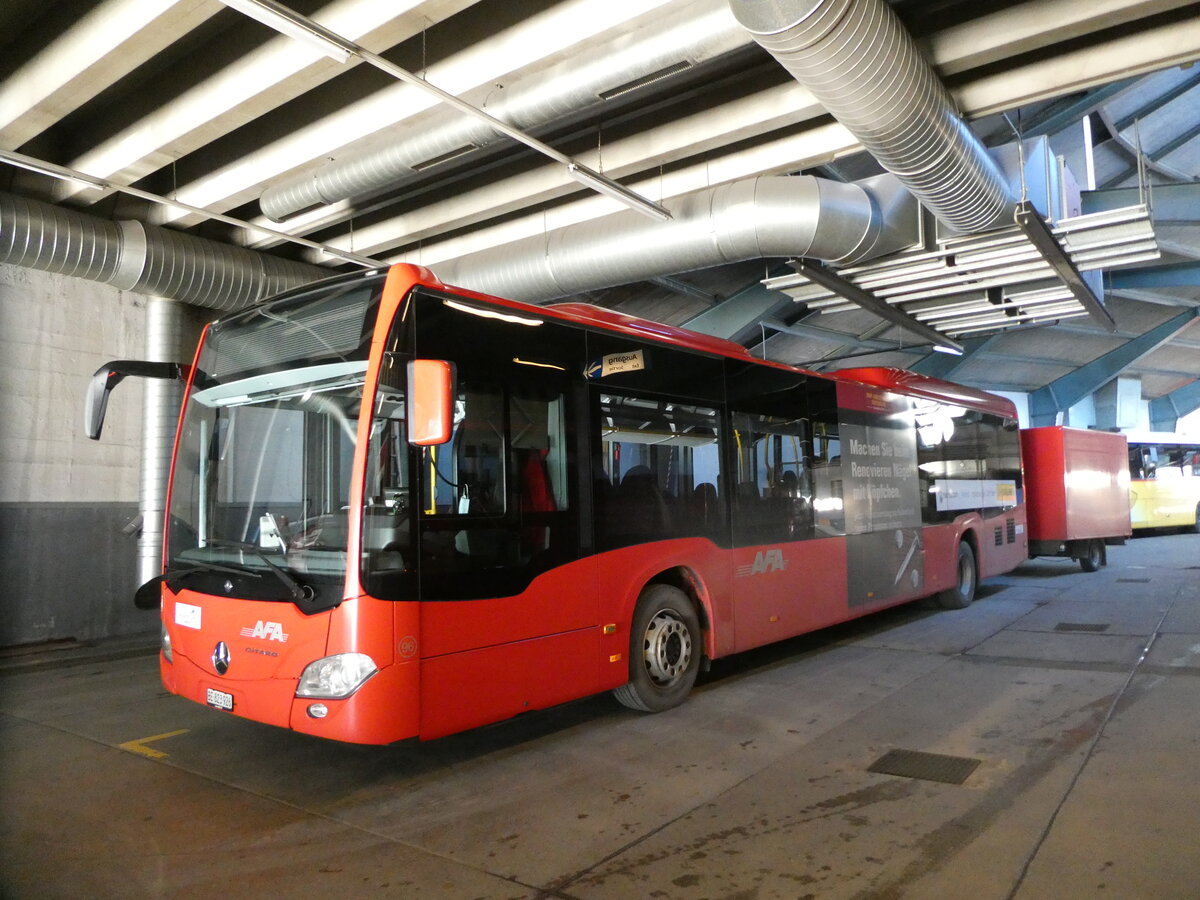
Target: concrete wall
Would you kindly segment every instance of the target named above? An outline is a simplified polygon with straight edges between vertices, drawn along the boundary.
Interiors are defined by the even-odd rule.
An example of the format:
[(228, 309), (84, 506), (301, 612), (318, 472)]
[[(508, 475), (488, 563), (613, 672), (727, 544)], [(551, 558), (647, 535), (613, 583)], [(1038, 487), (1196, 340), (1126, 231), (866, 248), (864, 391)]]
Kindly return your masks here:
[(120, 532), (137, 514), (143, 386), (138, 379), (127, 379), (113, 392), (102, 442), (90, 442), (82, 434), (83, 396), (89, 377), (104, 361), (144, 356), (144, 297), (86, 281), (0, 264), (0, 647), (70, 638), (80, 640), (157, 630), (157, 613), (136, 610), (131, 603), (136, 579), (136, 538)]

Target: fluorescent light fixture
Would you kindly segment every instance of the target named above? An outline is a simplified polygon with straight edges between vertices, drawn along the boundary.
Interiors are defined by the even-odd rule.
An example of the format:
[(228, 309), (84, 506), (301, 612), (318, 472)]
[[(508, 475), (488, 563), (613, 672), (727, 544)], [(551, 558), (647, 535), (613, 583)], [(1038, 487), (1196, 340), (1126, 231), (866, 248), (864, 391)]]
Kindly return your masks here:
[(936, 352), (957, 356), (962, 356), (964, 352), (960, 349), (957, 349), (953, 347), (934, 344), (931, 348)]
[(567, 165), (567, 171), (571, 178), (583, 185), (608, 196), (652, 218), (662, 221), (670, 220), (673, 216), (666, 208), (645, 198), (633, 191), (580, 163), (572, 162)]
[(0, 150), (0, 159), (16, 167), (39, 174), (70, 182), (85, 188), (101, 190), (107, 189), (110, 185), (106, 182), (75, 170), (40, 161), (22, 154), (9, 151)]
[(344, 64), (356, 51), (356, 47), (320, 25), (273, 0), (220, 0), (227, 6), (285, 35), (305, 42), (319, 50), (325, 55)]

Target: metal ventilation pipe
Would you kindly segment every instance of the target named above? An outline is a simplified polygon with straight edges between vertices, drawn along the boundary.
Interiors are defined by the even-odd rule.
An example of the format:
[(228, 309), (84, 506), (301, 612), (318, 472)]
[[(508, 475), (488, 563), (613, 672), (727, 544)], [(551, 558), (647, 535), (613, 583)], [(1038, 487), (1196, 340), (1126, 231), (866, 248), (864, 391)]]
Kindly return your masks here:
[[(143, 584), (162, 573), (163, 526), (168, 479), (176, 427), (183, 396), (183, 388), (180, 382), (166, 379), (145, 379), (144, 386), (141, 472), (138, 504), (142, 525), (138, 541), (137, 584)], [(154, 297), (146, 303), (145, 360), (167, 362), (190, 358), (192, 350), (187, 318), (187, 307), (180, 302)]]
[[(810, 177), (776, 177), (762, 176), (664, 201), (674, 216), (669, 222), (653, 222), (632, 209), (452, 260), (433, 267), (444, 283), (521, 300), (538, 302), (658, 276), (758, 258), (801, 256), (845, 263), (898, 250), (917, 240), (917, 212), (914, 198), (894, 189), (894, 178), (876, 186), (877, 194), (860, 186)], [(888, 209), (890, 222), (885, 226), (880, 208)]]
[(951, 97), (884, 0), (728, 0), (739, 23), (838, 119), (887, 170), (896, 176), (943, 224), (969, 234), (1011, 221), (1014, 200), (1001, 173), (981, 143), (966, 126)]
[(324, 269), (134, 221), (113, 222), (59, 206), (0, 192), (0, 263), (24, 266), (110, 284), (118, 288), (224, 311), (236, 309), (280, 291), (328, 275)]
[[(106, 283), (121, 289), (154, 295), (146, 311), (146, 359), (153, 361), (188, 359), (187, 309), (181, 301), (216, 310), (232, 310), (277, 292), (327, 275), (322, 269), (132, 221), (112, 222), (76, 211), (0, 192), (0, 262)], [(139, 585), (160, 574), (165, 492), (182, 389), (176, 382), (149, 378), (145, 386), (139, 502), (142, 530), (138, 542), (137, 572)]]
[[(744, 32), (737, 27), (725, 0), (699, 0), (653, 26), (621, 37), (609, 47), (589, 54), (585, 61), (571, 60), (544, 72), (517, 81), (487, 99), (483, 106), (490, 114), (521, 129), (535, 127), (612, 98), (749, 44)], [(500, 140), (502, 136), (480, 121), (454, 113), (443, 113), (429, 126), (386, 135), (386, 142), (375, 141), (362, 149), (352, 150), (318, 170), (285, 180), (265, 190), (260, 198), (261, 210), (272, 220), (279, 221), (313, 208), (395, 187), (434, 167)]]

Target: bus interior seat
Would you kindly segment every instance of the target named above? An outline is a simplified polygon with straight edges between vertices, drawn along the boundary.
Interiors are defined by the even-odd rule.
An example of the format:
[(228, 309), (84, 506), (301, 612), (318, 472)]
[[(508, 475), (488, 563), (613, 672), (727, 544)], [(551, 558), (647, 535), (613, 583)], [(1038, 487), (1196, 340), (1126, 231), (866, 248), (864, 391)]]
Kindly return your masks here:
[(696, 514), (698, 519), (703, 522), (707, 531), (717, 520), (719, 498), (716, 486), (709, 482), (702, 482), (693, 489), (693, 501)]
[(624, 515), (628, 518), (628, 524), (638, 531), (653, 534), (666, 534), (670, 528), (670, 517), (666, 502), (651, 470), (646, 465), (635, 465), (628, 470), (622, 479), (619, 491), (620, 506)]

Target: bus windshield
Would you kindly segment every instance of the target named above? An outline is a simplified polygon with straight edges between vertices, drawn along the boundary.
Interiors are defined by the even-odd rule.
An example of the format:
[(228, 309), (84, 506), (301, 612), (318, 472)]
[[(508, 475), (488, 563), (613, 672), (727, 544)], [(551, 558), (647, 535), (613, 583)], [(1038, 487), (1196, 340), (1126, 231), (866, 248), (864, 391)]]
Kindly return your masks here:
[(179, 439), (169, 517), (167, 576), (169, 586), (246, 598), (289, 600), (317, 610), (339, 603), (346, 570), (350, 484), (371, 327), (381, 283), (359, 280), (260, 306), (210, 327), (202, 348)]

